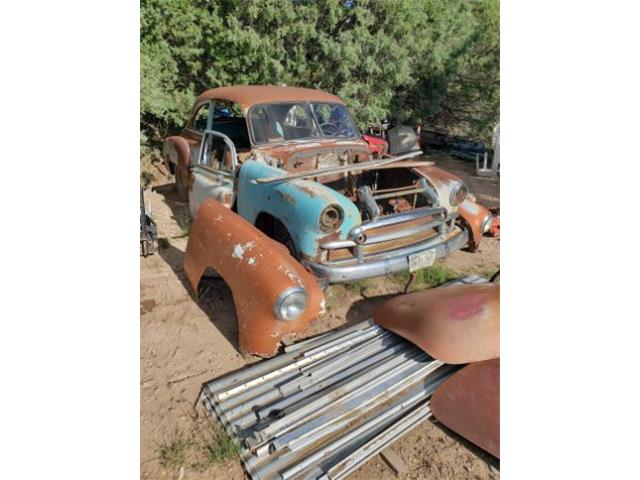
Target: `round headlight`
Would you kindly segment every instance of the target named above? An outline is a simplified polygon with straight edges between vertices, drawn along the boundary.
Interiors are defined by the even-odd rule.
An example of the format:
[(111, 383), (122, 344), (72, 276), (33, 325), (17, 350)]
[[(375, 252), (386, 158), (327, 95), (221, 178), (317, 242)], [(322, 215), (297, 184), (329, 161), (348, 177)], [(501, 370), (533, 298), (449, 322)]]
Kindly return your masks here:
[(305, 312), (308, 302), (308, 297), (304, 288), (300, 287), (293, 287), (284, 291), (277, 299), (274, 310), (275, 315), (279, 320), (288, 321), (292, 321), (297, 319)]
[(481, 229), (483, 233), (487, 233), (490, 229), (491, 223), (493, 216), (491, 213), (488, 213), (483, 220), (481, 225)]
[(461, 204), (466, 198), (468, 193), (468, 190), (464, 183), (459, 183), (452, 189), (450, 197), (450, 202), (452, 206), (457, 206)]
[(337, 205), (329, 205), (321, 212), (319, 221), (320, 227), (323, 231), (329, 232), (337, 230), (342, 224), (344, 216), (344, 213), (341, 207)]

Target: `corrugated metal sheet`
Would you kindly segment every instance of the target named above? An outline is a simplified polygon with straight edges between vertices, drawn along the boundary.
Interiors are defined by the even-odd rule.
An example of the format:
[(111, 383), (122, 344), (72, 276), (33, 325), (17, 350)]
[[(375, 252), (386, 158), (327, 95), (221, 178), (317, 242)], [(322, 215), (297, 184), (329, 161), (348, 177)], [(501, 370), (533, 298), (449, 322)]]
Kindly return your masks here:
[[(418, 347), (369, 320), (358, 324), (289, 346), (283, 354), (210, 382), (203, 388), (201, 399), (211, 415), (222, 423), (228, 433), (242, 447), (241, 461), (251, 479), (339, 479), (347, 476), (375, 454), (430, 416), (429, 399), (434, 390), (458, 368), (433, 359)], [(487, 280), (474, 278), (452, 283), (480, 283)]]

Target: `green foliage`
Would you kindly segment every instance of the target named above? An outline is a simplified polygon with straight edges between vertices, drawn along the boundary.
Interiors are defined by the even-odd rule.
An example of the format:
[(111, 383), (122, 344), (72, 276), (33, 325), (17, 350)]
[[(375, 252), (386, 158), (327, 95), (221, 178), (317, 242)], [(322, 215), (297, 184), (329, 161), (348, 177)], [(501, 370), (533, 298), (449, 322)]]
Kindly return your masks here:
[(345, 288), (350, 294), (355, 295), (360, 295), (370, 286), (369, 282), (365, 279), (361, 280), (358, 280), (345, 284)]
[(219, 433), (212, 438), (205, 447), (208, 462), (216, 464), (223, 464), (239, 455), (239, 448), (235, 443), (232, 438), (224, 433)]
[(141, 128), (145, 134), (144, 146), (157, 146), (164, 136), (177, 132), (183, 124), (197, 94), (208, 88), (238, 84), (284, 84), (317, 88), (337, 94), (347, 102), (358, 123), (363, 127), (386, 116), (405, 122), (422, 122), (455, 127), (473, 136), (487, 138), (498, 116), (499, 96), (499, 0), (355, 0), (351, 1), (321, 0), (222, 0), (214, 2), (205, 0), (141, 0)]

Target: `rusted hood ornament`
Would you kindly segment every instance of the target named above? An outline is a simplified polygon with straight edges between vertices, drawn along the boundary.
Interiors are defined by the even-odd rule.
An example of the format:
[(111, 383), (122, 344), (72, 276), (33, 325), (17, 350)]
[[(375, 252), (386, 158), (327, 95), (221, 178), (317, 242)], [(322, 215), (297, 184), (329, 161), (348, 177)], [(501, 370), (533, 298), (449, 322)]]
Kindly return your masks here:
[(461, 364), (496, 358), (500, 357), (499, 336), (499, 286), (494, 284), (476, 284), (455, 286), (430, 290), (399, 296), (384, 303), (374, 313), (373, 318), (376, 323), (413, 342), (434, 358), (450, 364)]

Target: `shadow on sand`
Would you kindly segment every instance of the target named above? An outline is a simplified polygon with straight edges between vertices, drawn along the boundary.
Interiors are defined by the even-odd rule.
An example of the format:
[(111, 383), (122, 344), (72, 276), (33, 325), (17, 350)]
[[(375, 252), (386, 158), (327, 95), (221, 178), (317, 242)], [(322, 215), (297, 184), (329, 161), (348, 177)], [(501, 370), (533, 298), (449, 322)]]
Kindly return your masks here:
[(236, 351), (242, 354), (239, 349), (237, 321), (232, 293), (226, 283), (220, 278), (205, 277), (201, 281), (199, 287), (199, 294), (197, 298), (187, 278), (183, 268), (184, 252), (169, 243), (164, 248), (160, 247), (157, 254), (169, 265), (184, 287), (186, 294), (192, 298), (206, 315), (215, 328), (226, 338)]

